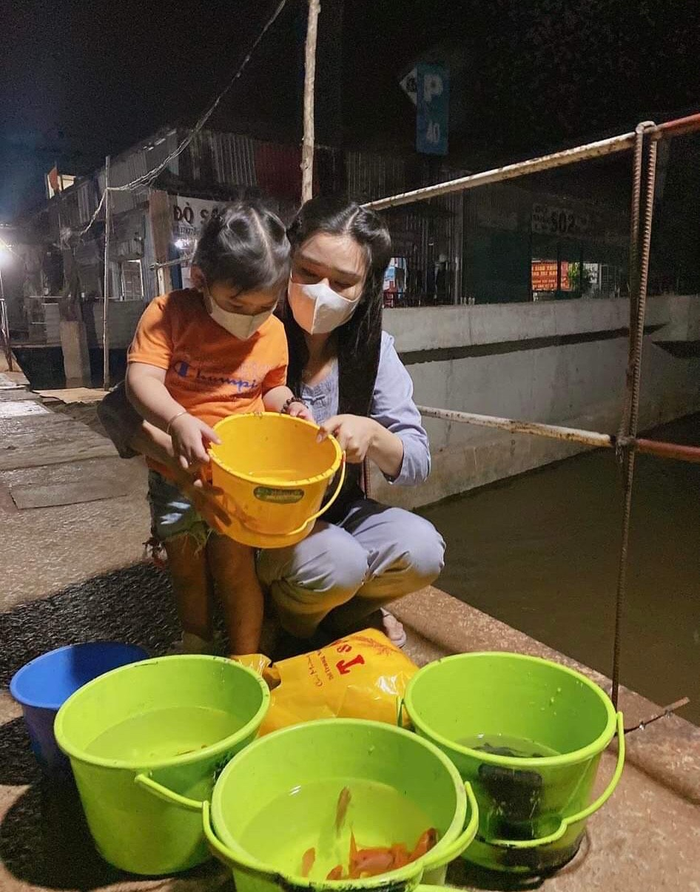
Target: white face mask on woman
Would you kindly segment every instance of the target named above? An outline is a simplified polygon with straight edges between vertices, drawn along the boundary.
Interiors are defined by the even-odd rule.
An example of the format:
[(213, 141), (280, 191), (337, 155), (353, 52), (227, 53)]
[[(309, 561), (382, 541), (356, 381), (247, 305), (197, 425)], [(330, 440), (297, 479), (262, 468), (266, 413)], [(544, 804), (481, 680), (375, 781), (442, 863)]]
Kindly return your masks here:
[(223, 310), (207, 292), (207, 311), (211, 318), (219, 325), (232, 335), (241, 340), (248, 340), (264, 323), (272, 314), (272, 309), (253, 315), (245, 315)]
[(304, 331), (311, 334), (328, 333), (339, 327), (353, 315), (360, 301), (361, 294), (353, 300), (346, 299), (339, 295), (324, 282), (312, 284), (301, 283), (290, 280), (288, 288), (288, 301), (295, 320)]

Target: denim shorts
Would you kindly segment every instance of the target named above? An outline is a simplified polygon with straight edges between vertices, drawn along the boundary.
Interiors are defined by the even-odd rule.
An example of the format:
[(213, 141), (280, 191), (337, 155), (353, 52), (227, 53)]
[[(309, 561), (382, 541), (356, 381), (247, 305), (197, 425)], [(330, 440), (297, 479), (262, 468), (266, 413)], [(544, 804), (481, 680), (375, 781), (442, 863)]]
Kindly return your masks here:
[(170, 538), (183, 534), (190, 534), (203, 545), (207, 540), (211, 530), (192, 504), (174, 483), (168, 480), (156, 471), (150, 470), (149, 475), (148, 500), (150, 505), (152, 522), (151, 530), (154, 537), (162, 542)]

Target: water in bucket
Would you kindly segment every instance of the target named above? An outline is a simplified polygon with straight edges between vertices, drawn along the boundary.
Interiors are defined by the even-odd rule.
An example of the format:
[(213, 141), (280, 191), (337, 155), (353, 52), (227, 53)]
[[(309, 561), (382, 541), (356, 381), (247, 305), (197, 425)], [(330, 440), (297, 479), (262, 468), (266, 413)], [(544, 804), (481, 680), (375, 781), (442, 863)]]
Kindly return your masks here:
[(104, 758), (139, 762), (168, 759), (188, 754), (209, 747), (237, 732), (246, 723), (230, 712), (198, 706), (182, 706), (154, 710), (132, 716), (102, 732), (86, 748), (86, 754)]
[(298, 469), (294, 468), (261, 468), (257, 466), (251, 467), (247, 470), (247, 474), (252, 477), (267, 478), (275, 481), (288, 482), (293, 482), (300, 479), (300, 473)]
[[(431, 825), (431, 819), (414, 800), (405, 796), (394, 787), (377, 781), (358, 778), (349, 780), (332, 779), (306, 783), (281, 794), (272, 800), (256, 814), (242, 833), (240, 843), (245, 851), (281, 871), (301, 874), (303, 853), (315, 848), (315, 860), (308, 879), (323, 881), (334, 867), (341, 864), (347, 870), (351, 832), (355, 835), (358, 848), (383, 847), (402, 842), (411, 851), (420, 837)], [(336, 821), (339, 794), (344, 787), (348, 787), (351, 796), (345, 819), (339, 830)]]
[(541, 758), (561, 755), (558, 751), (549, 746), (531, 738), (498, 733), (472, 735), (455, 741), (458, 745), (482, 752), (514, 758)]

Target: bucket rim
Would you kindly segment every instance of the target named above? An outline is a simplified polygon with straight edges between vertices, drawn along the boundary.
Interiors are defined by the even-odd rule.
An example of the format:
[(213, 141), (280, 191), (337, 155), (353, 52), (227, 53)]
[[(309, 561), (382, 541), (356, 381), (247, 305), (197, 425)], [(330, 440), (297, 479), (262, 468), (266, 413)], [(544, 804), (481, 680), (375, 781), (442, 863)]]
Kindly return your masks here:
[[(451, 655), (430, 663), (420, 669), (409, 682), (405, 696), (405, 707), (411, 721), (416, 728), (440, 746), (458, 753), (470, 756), (488, 764), (513, 768), (543, 768), (577, 764), (589, 760), (603, 751), (613, 738), (616, 728), (616, 713), (611, 700), (602, 688), (580, 672), (560, 663), (540, 657), (503, 651), (482, 651)], [(418, 681), (443, 664), (482, 657), (515, 659), (524, 662), (553, 667), (581, 682), (596, 694), (606, 711), (607, 718), (605, 727), (596, 738), (584, 747), (554, 756), (532, 757), (526, 758), (496, 755), (464, 746), (436, 732), (423, 721), (412, 706), (414, 691)]]
[[(377, 889), (387, 887), (394, 887), (396, 883), (414, 879), (422, 874), (422, 863), (429, 855), (434, 857), (442, 845), (446, 847), (455, 841), (464, 828), (467, 817), (467, 797), (463, 780), (457, 768), (445, 753), (431, 741), (420, 737), (405, 729), (382, 722), (361, 719), (343, 718), (327, 718), (286, 727), (257, 739), (235, 756), (223, 770), (215, 782), (211, 800), (211, 814), (216, 833), (228, 847), (235, 851), (244, 853), (249, 860), (259, 866), (261, 873), (269, 874), (273, 870), (294, 888), (315, 889), (341, 887), (350, 890), (358, 888), (355, 883), (361, 884), (362, 889), (368, 888)], [(257, 751), (286, 736), (307, 732), (321, 726), (332, 726), (340, 729), (359, 726), (402, 737), (424, 748), (437, 758), (453, 781), (456, 800), (453, 818), (447, 831), (430, 852), (405, 867), (375, 877), (358, 880), (320, 881), (302, 877), (295, 873), (276, 870), (246, 851), (228, 830), (222, 812), (223, 787), (229, 775), (245, 766), (246, 759), (254, 758)]]
[[(27, 675), (36, 669), (39, 664), (47, 662), (58, 654), (70, 650), (83, 650), (107, 646), (112, 649), (117, 647), (142, 653), (144, 659), (136, 662), (145, 661), (149, 654), (140, 646), (112, 640), (107, 641), (79, 642), (58, 647), (41, 654), (22, 666), (12, 677), (9, 687), (10, 693), (14, 700), (24, 707), (57, 711), (73, 694), (60, 700), (42, 700), (22, 695), (19, 690)], [(85, 684), (89, 684), (98, 679), (92, 679)], [(120, 666), (114, 669), (124, 668)]]
[[(225, 752), (243, 740), (260, 726), (269, 708), (270, 700), (270, 692), (268, 686), (258, 674), (248, 667), (227, 658), (207, 655), (170, 655), (146, 660), (120, 667), (102, 675), (83, 686), (66, 700), (59, 710), (54, 723), (54, 734), (59, 747), (70, 759), (99, 767), (139, 772), (186, 766)], [(66, 739), (63, 725), (66, 713), (87, 690), (102, 682), (109, 676), (129, 670), (136, 666), (153, 665), (167, 660), (219, 662), (245, 674), (256, 681), (261, 691), (261, 704), (252, 718), (241, 728), (233, 734), (220, 740), (208, 747), (184, 755), (158, 760), (132, 760), (110, 759), (90, 754)]]
[[(334, 436), (329, 434), (325, 439), (333, 445), (335, 452), (335, 458), (327, 470), (312, 477), (281, 481), (276, 478), (262, 475), (250, 475), (232, 468), (218, 457), (215, 452), (215, 447), (210, 447), (209, 454), (212, 461), (221, 469), (232, 476), (248, 483), (269, 486), (273, 486), (277, 489), (294, 489), (304, 486), (310, 486), (331, 478), (338, 470), (342, 461), (343, 453), (337, 440)], [(304, 425), (316, 431), (320, 431), (320, 425), (295, 417), (274, 412), (244, 413), (229, 416), (217, 422), (213, 428), (216, 433), (224, 426), (243, 418), (261, 418), (272, 417), (299, 424)]]

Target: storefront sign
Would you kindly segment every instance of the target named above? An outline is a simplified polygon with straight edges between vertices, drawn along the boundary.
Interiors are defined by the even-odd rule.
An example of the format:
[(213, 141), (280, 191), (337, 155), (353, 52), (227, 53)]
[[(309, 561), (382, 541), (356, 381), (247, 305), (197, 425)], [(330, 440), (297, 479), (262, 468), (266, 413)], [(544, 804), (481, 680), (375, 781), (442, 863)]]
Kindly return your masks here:
[(449, 72), (444, 66), (420, 63), (417, 67), (416, 85), (417, 89), (417, 136), (416, 143), (418, 152), (437, 155), (446, 155), (448, 150), (449, 106)]
[(214, 210), (223, 207), (224, 203), (208, 200), (204, 200), (170, 195), (170, 200), (172, 219), (173, 240), (194, 241), (198, 236), (201, 228)]
[[(532, 261), (531, 267), (532, 285), (532, 290), (536, 292), (545, 291), (557, 291), (557, 260), (552, 261)], [(571, 290), (568, 277), (569, 269), (569, 261), (561, 261), (561, 270), (560, 291), (567, 291)]]

